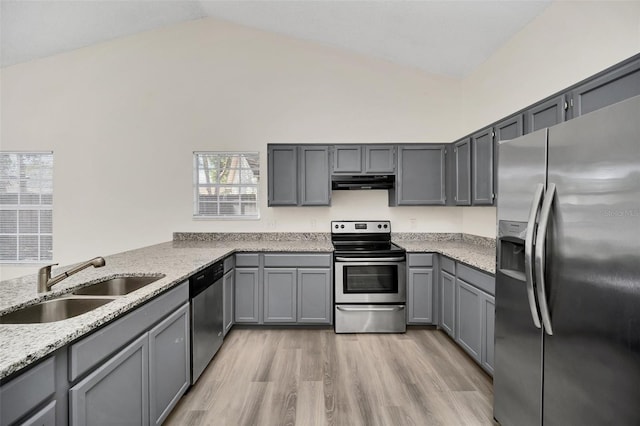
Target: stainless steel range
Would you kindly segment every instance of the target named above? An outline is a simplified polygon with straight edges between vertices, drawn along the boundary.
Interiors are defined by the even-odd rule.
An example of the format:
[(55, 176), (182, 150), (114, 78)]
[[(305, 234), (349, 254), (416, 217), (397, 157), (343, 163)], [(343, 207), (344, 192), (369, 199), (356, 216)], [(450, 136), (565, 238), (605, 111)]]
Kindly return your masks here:
[(334, 246), (335, 294), (335, 333), (390, 333), (406, 331), (406, 257), (405, 250), (391, 242), (391, 226), (389, 221), (331, 221), (332, 241)]

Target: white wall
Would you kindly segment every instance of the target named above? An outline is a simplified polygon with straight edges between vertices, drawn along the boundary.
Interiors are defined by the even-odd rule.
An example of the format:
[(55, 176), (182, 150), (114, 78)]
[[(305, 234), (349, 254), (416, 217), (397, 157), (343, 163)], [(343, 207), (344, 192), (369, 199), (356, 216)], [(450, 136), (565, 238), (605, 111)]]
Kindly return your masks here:
[[(462, 225), (462, 211), (451, 208), (406, 207), (389, 209), (386, 191), (335, 192), (332, 208), (267, 208), (266, 143), (438, 142), (452, 140), (455, 127), (451, 112), (458, 81), (325, 47), (206, 18), (3, 69), (1, 74), (2, 94), (2, 150), (54, 150), (54, 260), (64, 264), (169, 240), (173, 231), (328, 231), (330, 219), (376, 218), (392, 220), (396, 231), (458, 232)], [(193, 221), (192, 216), (192, 152), (196, 150), (260, 150), (261, 162), (261, 221)], [(35, 271), (35, 268), (4, 267), (0, 269), (3, 279)]]
[[(3, 150), (54, 150), (55, 162), (54, 259), (64, 264), (169, 240), (173, 231), (327, 231), (330, 219), (375, 218), (392, 219), (395, 231), (460, 232), (495, 237), (495, 208), (387, 207), (386, 191), (334, 192), (332, 208), (266, 208), (266, 143), (450, 142), (640, 51), (640, 2), (605, 2), (555, 2), (468, 78), (460, 81), (425, 74), (417, 70), (210, 19), (194, 21), (3, 69), (0, 73), (1, 103), (0, 145)], [(259, 150), (262, 158), (261, 221), (192, 221), (192, 150)], [(4, 267), (0, 267), (0, 280), (32, 272), (35, 268)]]
[[(468, 134), (609, 67), (640, 52), (640, 1), (556, 1), (491, 57), (472, 74), (461, 82), (464, 106), (459, 137)], [(495, 208), (464, 208), (462, 232), (472, 234), (495, 237)]]

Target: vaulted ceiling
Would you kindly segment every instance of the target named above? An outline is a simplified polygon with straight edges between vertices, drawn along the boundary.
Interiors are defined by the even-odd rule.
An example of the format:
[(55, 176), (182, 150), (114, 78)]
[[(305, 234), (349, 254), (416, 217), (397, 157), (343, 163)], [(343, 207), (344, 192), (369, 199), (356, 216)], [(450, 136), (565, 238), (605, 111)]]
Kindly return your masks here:
[(430, 73), (464, 78), (546, 8), (552, 0), (469, 1), (447, 0), (382, 0), (328, 1), (295, 0), (281, 1), (267, 0), (253, 1), (239, 0), (227, 1), (103, 0), (47, 1), (2, 0), (0, 12), (1, 28), (1, 65), (5, 67), (180, 22), (211, 17), (326, 45), (418, 68)]

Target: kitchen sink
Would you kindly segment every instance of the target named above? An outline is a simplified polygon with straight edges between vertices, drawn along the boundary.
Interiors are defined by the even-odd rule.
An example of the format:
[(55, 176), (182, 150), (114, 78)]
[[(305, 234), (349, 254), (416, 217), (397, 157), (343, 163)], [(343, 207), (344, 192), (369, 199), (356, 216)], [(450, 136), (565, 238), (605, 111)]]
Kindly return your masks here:
[(45, 323), (59, 321), (81, 315), (108, 303), (114, 300), (113, 298), (62, 298), (41, 302), (37, 304), (23, 308), (13, 312), (0, 316), (0, 324), (22, 324)]
[(77, 290), (71, 294), (78, 295), (103, 296), (121, 296), (130, 293), (165, 277), (165, 275), (159, 274), (160, 275), (146, 276), (122, 276), (108, 279)]

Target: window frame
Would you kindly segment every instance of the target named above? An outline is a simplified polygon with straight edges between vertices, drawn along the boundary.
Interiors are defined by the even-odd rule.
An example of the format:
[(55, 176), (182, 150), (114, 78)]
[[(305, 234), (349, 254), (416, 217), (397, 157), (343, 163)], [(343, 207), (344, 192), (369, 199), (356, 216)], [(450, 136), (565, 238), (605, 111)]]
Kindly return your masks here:
[[(54, 151), (0, 151), (0, 155), (14, 155), (18, 157), (17, 176), (14, 177), (8, 173), (0, 173), (0, 184), (4, 182), (8, 183), (17, 181), (16, 203), (6, 203), (0, 200), (0, 211), (16, 212), (15, 233), (0, 229), (0, 236), (5, 237), (15, 236), (15, 256), (10, 259), (0, 259), (0, 265), (10, 266), (50, 264), (53, 260), (53, 234), (54, 184)], [(37, 178), (39, 189), (37, 193), (30, 193), (22, 190), (25, 183), (37, 180), (32, 177), (27, 176), (22, 169), (23, 161), (21, 156), (50, 156), (51, 167), (45, 170), (50, 179)], [(38, 240), (35, 246), (37, 250), (37, 259), (32, 259), (27, 256), (21, 255), (21, 247), (26, 246), (35, 247), (31, 244), (21, 245), (21, 237), (34, 237)], [(24, 226), (21, 220), (21, 211), (37, 212), (37, 218), (28, 222), (26, 226), (37, 226), (37, 231), (25, 232), (20, 232), (20, 227)], [(25, 194), (33, 195), (38, 194), (38, 203), (26, 203), (22, 201)], [(41, 212), (49, 212), (49, 233), (42, 230), (44, 220)], [(49, 256), (42, 255), (47, 252), (46, 245), (43, 250), (43, 237), (48, 237), (50, 241)], [(43, 191), (43, 183), (50, 183), (51, 193)], [(50, 204), (43, 203), (43, 196), (51, 196)], [(40, 168), (37, 173), (41, 175)]]
[[(195, 220), (260, 220), (260, 152), (256, 151), (194, 151), (192, 159), (193, 163), (193, 205), (192, 218)], [(221, 183), (218, 181), (207, 184), (199, 181), (199, 157), (204, 155), (215, 156), (218, 158), (225, 156), (255, 155), (258, 160), (258, 174), (256, 183), (245, 183), (231, 184)], [(221, 215), (205, 214), (199, 213), (200, 209), (200, 196), (199, 189), (203, 187), (220, 188), (255, 188), (256, 199), (255, 201), (256, 213), (249, 215)], [(220, 207), (223, 203), (218, 200), (214, 203), (218, 206), (218, 211), (220, 211)], [(242, 205), (242, 200), (239, 200), (239, 205)], [(252, 202), (245, 204), (254, 204)], [(243, 170), (242, 168), (237, 170)]]

